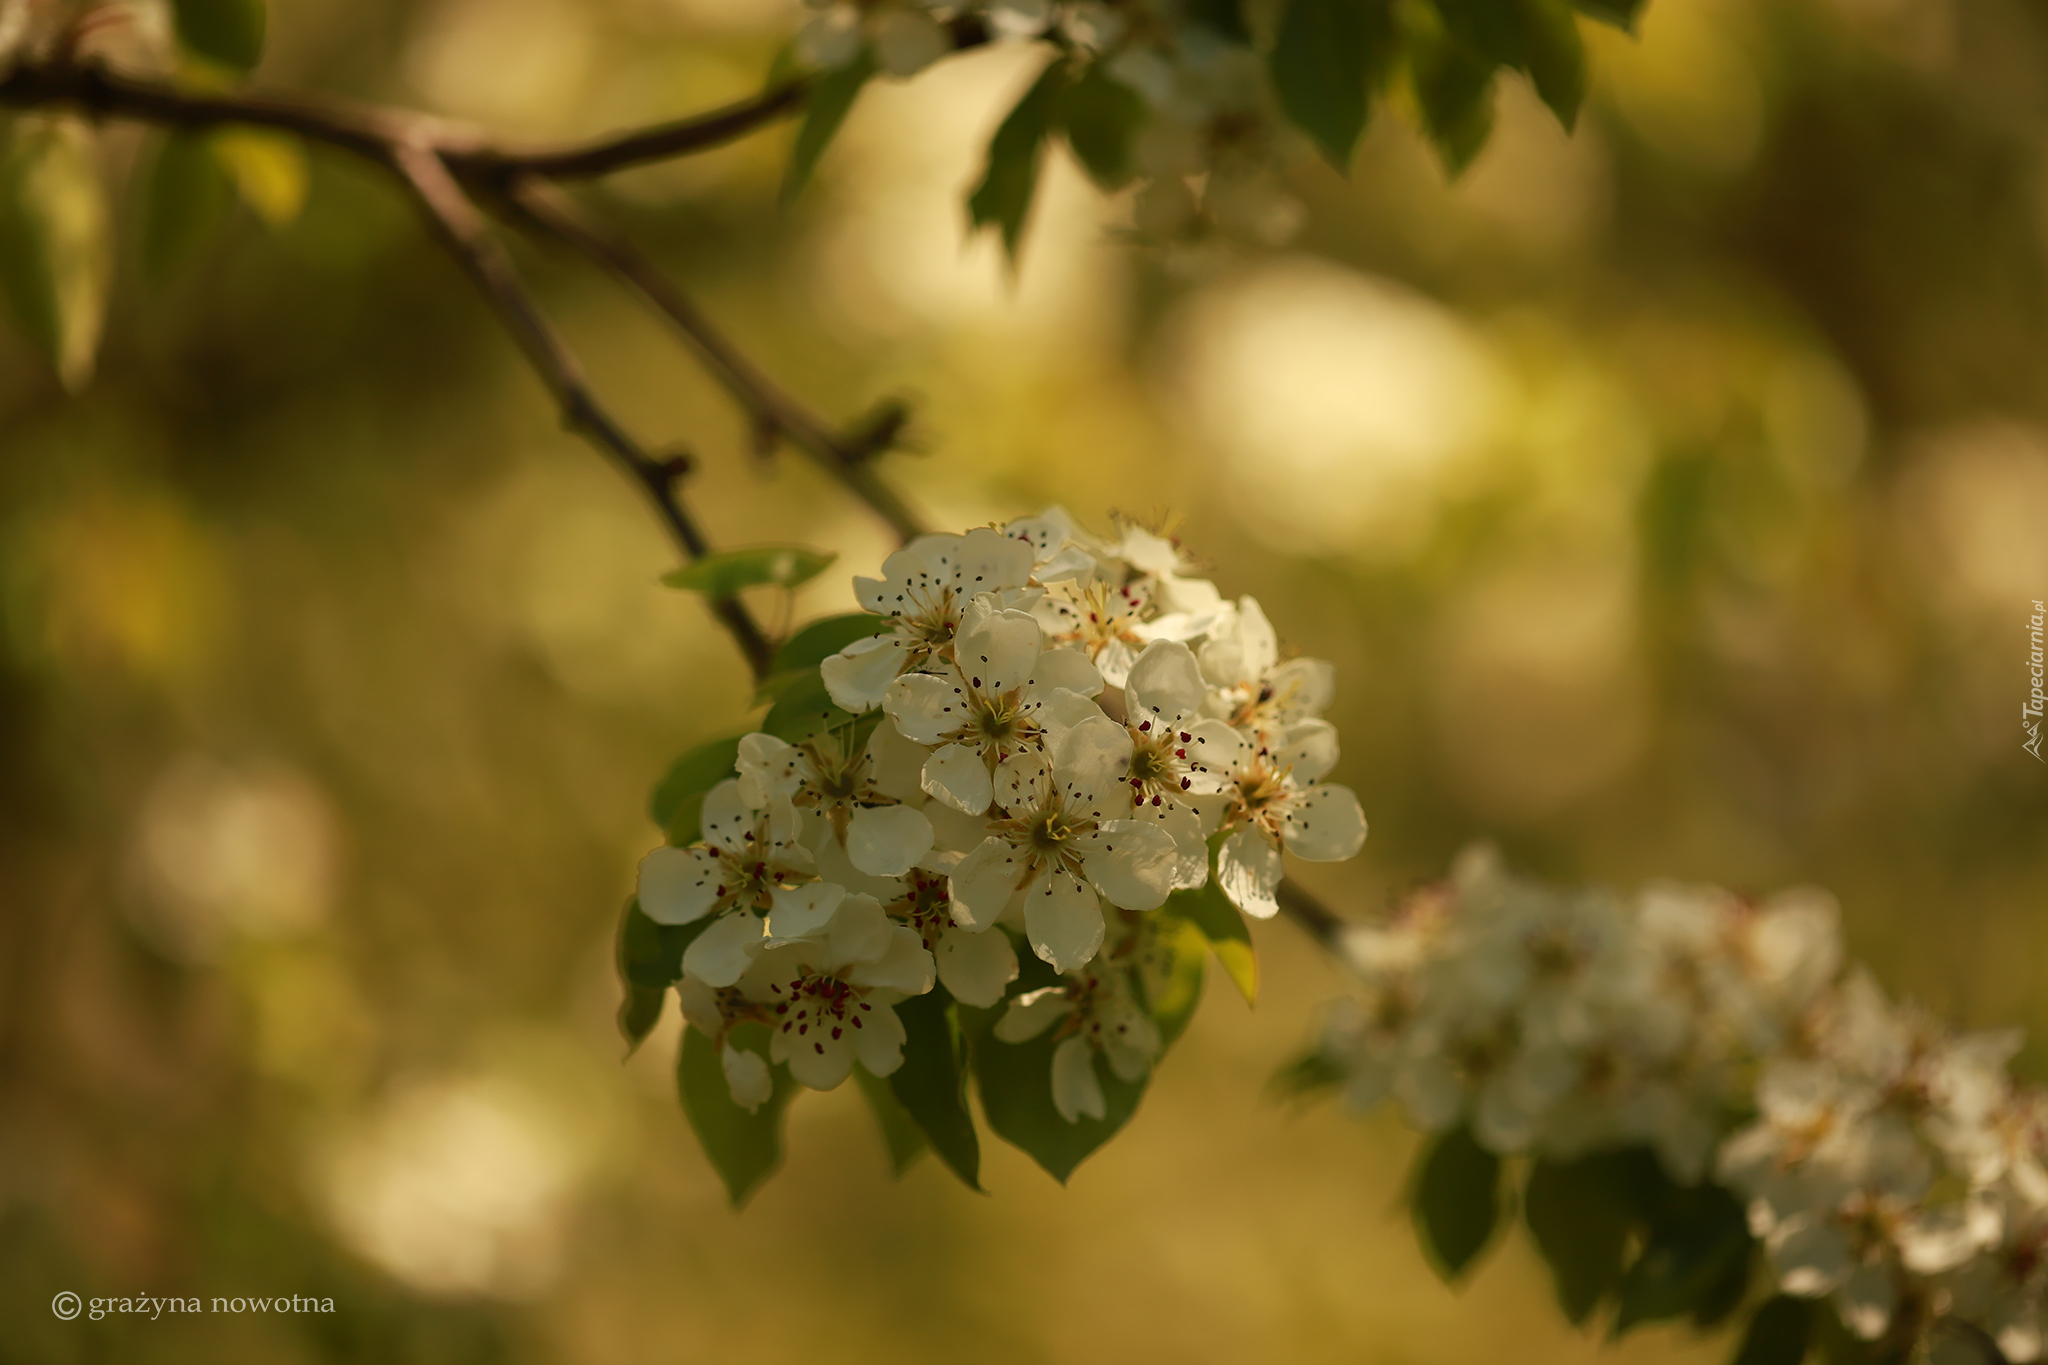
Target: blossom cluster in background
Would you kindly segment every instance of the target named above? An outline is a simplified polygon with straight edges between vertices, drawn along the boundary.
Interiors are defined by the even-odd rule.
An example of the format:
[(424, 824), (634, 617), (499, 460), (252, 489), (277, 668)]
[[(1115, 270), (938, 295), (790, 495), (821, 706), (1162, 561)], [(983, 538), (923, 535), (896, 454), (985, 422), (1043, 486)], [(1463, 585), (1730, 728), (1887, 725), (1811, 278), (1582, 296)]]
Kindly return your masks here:
[[(696, 843), (655, 849), (641, 864), (637, 903), (656, 925), (699, 926), (681, 957), (678, 990), (689, 1023), (719, 1043), (733, 1099), (752, 1110), (774, 1093), (773, 1063), (810, 1088), (834, 1088), (858, 1065), (881, 1077), (901, 1066), (905, 1033), (894, 1007), (935, 987), (966, 1006), (995, 1007), (1020, 979), (1019, 945), (1058, 972), (1058, 984), (1015, 991), (993, 1033), (1000, 1046), (1059, 1031), (1049, 1079), (1058, 1113), (1070, 1123), (1106, 1112), (1098, 1059), (1126, 1082), (1143, 1076), (1161, 1048), (1145, 974), (1157, 957), (1150, 921), (1172, 893), (1213, 885), (1246, 915), (1272, 916), (1285, 852), (1314, 861), (1352, 857), (1367, 834), (1357, 797), (1324, 779), (1338, 759), (1336, 731), (1321, 715), (1333, 696), (1332, 668), (1314, 660), (1281, 658), (1274, 631), (1254, 599), (1228, 600), (1190, 572), (1175, 543), (1135, 524), (1097, 540), (1055, 509), (1005, 526), (920, 538), (884, 562), (881, 579), (856, 578), (861, 635), (815, 668), (822, 694), (811, 716), (738, 740), (735, 771), (703, 796)], [(736, 1027), (758, 1023), (772, 1030), (767, 1056), (731, 1041)]]
[(1599, 891), (1558, 891), (1507, 875), (1489, 849), (1464, 854), (1447, 883), (1414, 893), (1388, 925), (1349, 930), (1340, 949), (1360, 988), (1330, 1013), (1317, 1057), (1358, 1109), (1395, 1099), (1415, 1126), (1433, 1134), (1465, 1129), (1488, 1152), (1567, 1162), (1616, 1148), (1650, 1148), (1678, 1187), (1718, 1183), (1739, 1199), (1782, 1295), (1828, 1300), (1854, 1338), (1976, 1360), (1997, 1358), (1971, 1344), (1991, 1342), (2009, 1362), (2042, 1357), (2041, 1299), (2048, 1282), (2048, 1097), (2014, 1083), (2007, 1064), (2021, 1042), (2016, 1031), (1955, 1035), (1915, 1008), (1890, 1001), (1863, 968), (1845, 969), (1836, 908), (1826, 894), (1803, 889), (1752, 902), (1712, 888), (1654, 884), (1630, 902)]

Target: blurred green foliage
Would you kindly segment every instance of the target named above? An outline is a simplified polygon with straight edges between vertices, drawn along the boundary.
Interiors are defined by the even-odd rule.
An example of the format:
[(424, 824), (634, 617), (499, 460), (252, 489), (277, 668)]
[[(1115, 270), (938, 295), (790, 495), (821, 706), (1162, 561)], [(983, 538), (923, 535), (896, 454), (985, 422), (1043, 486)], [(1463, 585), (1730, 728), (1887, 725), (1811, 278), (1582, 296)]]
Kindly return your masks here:
[[(607, 1360), (664, 1349), (770, 1361), (830, 1343), (840, 1358), (1540, 1361), (1725, 1357), (1673, 1327), (1642, 1330), (1612, 1352), (1559, 1324), (1544, 1271), (1518, 1238), (1456, 1298), (1433, 1281), (1398, 1213), (1409, 1138), (1259, 1098), (1335, 977), (1285, 923), (1261, 926), (1258, 1010), (1215, 987), (1125, 1133), (1059, 1191), (1013, 1150), (981, 1153), (982, 1199), (925, 1159), (899, 1183), (854, 1087), (793, 1107), (788, 1168), (735, 1216), (674, 1104), (675, 1013), (620, 1067), (612, 937), (635, 857), (658, 839), (643, 796), (677, 753), (738, 728), (750, 712), (745, 672), (694, 598), (659, 586), (674, 559), (632, 491), (573, 441), (458, 275), (379, 176), (316, 153), (301, 213), (268, 224), (242, 207), (158, 289), (120, 288), (145, 269), (140, 188), (118, 205), (120, 277), (93, 388), (70, 398), (24, 342), (0, 351), (0, 1296), (0, 1360)], [(1225, 588), (1259, 594), (1289, 645), (1339, 663), (1343, 767), (1374, 825), (1364, 858), (1309, 881), (1346, 912), (1368, 916), (1482, 833), (1546, 877), (1833, 886), (1857, 956), (1961, 1024), (2041, 1026), (2048, 780), (2019, 747), (2026, 613), (2048, 590), (2047, 21), (2020, 0), (1658, 0), (1631, 39), (1589, 27), (1590, 89), (1571, 139), (1518, 76), (1504, 79), (1495, 135), (1455, 187), (1402, 118), (1372, 119), (1347, 180), (1306, 159), (1289, 182), (1310, 213), (1293, 247), (1153, 256), (1107, 241), (1095, 190), (1052, 154), (1014, 288), (991, 241), (962, 252), (958, 194), (1033, 72), (998, 49), (865, 93), (801, 202), (777, 209), (790, 131), (594, 191), (773, 372), (835, 414), (916, 392), (921, 449), (884, 466), (941, 525), (968, 525), (1058, 499), (1087, 520), (1169, 511)], [(272, 15), (264, 83), (428, 106), (527, 136), (576, 133), (706, 106), (753, 90), (788, 24), (775, 6), (688, 0), (305, 4)], [(747, 425), (628, 300), (549, 257), (521, 260), (635, 430), (697, 455), (690, 491), (722, 544), (815, 544), (858, 572), (886, 552), (885, 534), (802, 465), (759, 461)], [(59, 1292), (333, 1296), (335, 1316), (54, 1319)], [(797, 591), (798, 620), (852, 606), (837, 572)], [(115, 131), (100, 151), (110, 169), (158, 154), (153, 136)]]

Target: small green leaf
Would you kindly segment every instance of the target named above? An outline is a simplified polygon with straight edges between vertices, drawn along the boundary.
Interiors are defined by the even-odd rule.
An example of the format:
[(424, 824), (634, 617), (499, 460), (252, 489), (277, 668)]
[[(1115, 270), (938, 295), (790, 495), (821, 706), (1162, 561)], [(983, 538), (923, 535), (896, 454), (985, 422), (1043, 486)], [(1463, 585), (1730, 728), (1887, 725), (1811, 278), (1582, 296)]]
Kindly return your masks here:
[(1527, 72), (1538, 93), (1568, 130), (1572, 126), (1585, 93), (1587, 75), (1585, 54), (1573, 14), (1566, 0), (1438, 0), (1437, 8), (1451, 37), (1477, 56)]
[(669, 586), (699, 592), (713, 598), (728, 597), (745, 588), (770, 585), (792, 589), (818, 575), (836, 559), (836, 555), (814, 551), (800, 546), (760, 546), (712, 554), (663, 576), (662, 582)]
[(1182, 8), (1190, 21), (1208, 26), (1216, 32), (1239, 43), (1251, 43), (1252, 36), (1243, 14), (1242, 0), (1186, 0)]
[(703, 743), (677, 759), (650, 794), (649, 812), (654, 822), (668, 832), (670, 841), (680, 846), (696, 842), (698, 838), (696, 807), (691, 804), (693, 797), (701, 805), (701, 797), (727, 778), (735, 775), (740, 736), (732, 736)]
[(1425, 128), (1449, 174), (1455, 177), (1469, 165), (1492, 131), (1495, 64), (1433, 26), (1417, 24), (1408, 33), (1409, 72)]
[(1759, 1307), (1751, 1319), (1731, 1365), (1799, 1365), (1805, 1357), (1812, 1333), (1815, 1304), (1813, 1300), (1780, 1294), (1772, 1298)]
[[(719, 1045), (695, 1028), (686, 1028), (678, 1063), (678, 1085), (685, 1114), (706, 1155), (725, 1182), (731, 1202), (736, 1209), (782, 1161), (782, 1116), (797, 1085), (783, 1066), (772, 1067), (773, 1094), (751, 1113), (733, 1102), (721, 1062)], [(749, 1022), (733, 1029), (731, 1043), (768, 1059), (768, 1032), (764, 1025)]]
[[(1093, 1061), (1105, 1100), (1105, 1117), (1068, 1123), (1054, 1105), (1051, 1080), (1052, 1056), (1058, 1042), (1052, 1029), (1024, 1043), (1007, 1043), (994, 1038), (990, 1031), (1004, 1011), (1001, 1005), (989, 1010), (962, 1010), (963, 1023), (970, 1024), (972, 1064), (986, 1120), (996, 1134), (1026, 1153), (1063, 1185), (1077, 1166), (1110, 1139), (1130, 1120), (1142, 1098), (1148, 1079), (1125, 1082), (1097, 1058)], [(1056, 984), (1062, 979), (1036, 957), (1025, 953), (1020, 962), (1021, 972), (1013, 993)]]
[(1248, 928), (1242, 916), (1222, 892), (1213, 878), (1200, 889), (1174, 892), (1163, 910), (1185, 919), (1202, 932), (1229, 977), (1248, 1003), (1255, 1004), (1258, 986), (1258, 967)]
[(240, 73), (256, 67), (263, 50), (267, 21), (266, 0), (171, 0), (178, 41), (187, 51)]
[(1575, 9), (1600, 22), (1633, 34), (1635, 21), (1648, 0), (1570, 0)]
[(929, 992), (902, 1002), (895, 1008), (906, 1033), (902, 1066), (888, 1078), (890, 1091), (949, 1169), (972, 1189), (979, 1190), (979, 1141), (967, 1101), (964, 1039), (953, 1002), (942, 985)]
[(1135, 145), (1138, 133), (1148, 118), (1148, 109), (1141, 95), (1110, 75), (1102, 61), (1090, 64), (1059, 96), (1058, 121), (1077, 160), (1095, 183), (1105, 191), (1115, 191), (1129, 182), (1136, 174)]
[(776, 700), (760, 724), (760, 730), (791, 743), (799, 743), (819, 733), (855, 725), (858, 719), (833, 703), (818, 670), (814, 666), (792, 681)]
[(1466, 1128), (1459, 1128), (1437, 1138), (1419, 1159), (1411, 1197), (1411, 1210), (1421, 1244), (1447, 1282), (1458, 1282), (1486, 1246), (1500, 1221), (1502, 1206), (1500, 1157), (1480, 1147)]
[(272, 229), (288, 226), (301, 213), (307, 193), (308, 173), (303, 147), (294, 139), (277, 133), (251, 129), (236, 129), (215, 134), (211, 140), (212, 153), (227, 172), (244, 202)]
[(634, 1052), (660, 1020), (666, 998), (666, 989), (629, 984), (625, 988), (625, 992), (616, 1015), (616, 1023), (628, 1046), (628, 1057)]
[(1289, 0), (1269, 60), (1273, 88), (1290, 119), (1310, 136), (1327, 160), (1342, 174), (1346, 171), (1367, 115), (1371, 84), (1385, 61), (1391, 42), (1391, 18), (1385, 0)]
[(1066, 61), (1056, 60), (1047, 66), (1008, 114), (990, 141), (985, 173), (967, 201), (973, 230), (992, 224), (999, 228), (1007, 254), (1014, 267), (1024, 225), (1035, 194), (1045, 138), (1054, 128), (1063, 92), (1070, 78)]
[(1543, 1158), (1535, 1162), (1525, 1187), (1523, 1214), (1535, 1244), (1551, 1270), (1559, 1303), (1569, 1322), (1581, 1325), (1619, 1282), (1633, 1218), (1624, 1182), (1629, 1175), (1611, 1155), (1598, 1154), (1567, 1163)]
[(1337, 1087), (1344, 1083), (1348, 1074), (1343, 1066), (1318, 1048), (1304, 1053), (1275, 1073), (1269, 1082), (1269, 1089), (1278, 1096), (1289, 1098), (1306, 1098)]
[(851, 64), (820, 75), (810, 92), (793, 147), (782, 190), (782, 201), (786, 205), (798, 198), (809, 183), (824, 152), (843, 123), (862, 88), (879, 70), (871, 55), (865, 49)]
[(1618, 1291), (1618, 1308), (1611, 1335), (1617, 1339), (1637, 1324), (1691, 1314), (1729, 1272), (1730, 1262), (1746, 1262), (1753, 1247), (1741, 1203), (1720, 1186), (1705, 1185), (1693, 1188), (1673, 1188), (1651, 1220), (1649, 1234), (1642, 1250), (1625, 1274)]
[(773, 676), (815, 667), (825, 658), (836, 654), (849, 645), (887, 630), (894, 624), (891, 618), (863, 612), (825, 618), (809, 623), (788, 638), (776, 652), (771, 671)]
[(1137, 978), (1143, 991), (1143, 1003), (1152, 1015), (1160, 1032), (1162, 1057), (1185, 1030), (1199, 1004), (1208, 945), (1205, 937), (1195, 924), (1169, 917), (1156, 917), (1149, 922), (1144, 960)]
[(101, 179), (97, 139), (88, 125), (67, 118), (19, 118), (0, 164), (0, 288), (27, 337), (48, 356), (66, 390), (76, 393), (90, 383), (101, 337), (111, 282), (113, 258), (111, 220)]
[(875, 1076), (862, 1066), (855, 1066), (855, 1079), (881, 1131), (890, 1160), (892, 1174), (899, 1178), (928, 1150), (928, 1144), (922, 1131), (892, 1092), (889, 1081)]
[(161, 140), (143, 182), (143, 218), (140, 260), (144, 279), (153, 286), (165, 285), (202, 242), (221, 225), (233, 200), (234, 186), (212, 153), (206, 137), (172, 131)]
[(646, 915), (635, 897), (626, 903), (615, 939), (615, 961), (624, 994), (618, 1016), (618, 1025), (630, 1048), (636, 1048), (658, 1021), (667, 987), (681, 976), (681, 959), (688, 946), (711, 922), (709, 917), (681, 926), (660, 925)]

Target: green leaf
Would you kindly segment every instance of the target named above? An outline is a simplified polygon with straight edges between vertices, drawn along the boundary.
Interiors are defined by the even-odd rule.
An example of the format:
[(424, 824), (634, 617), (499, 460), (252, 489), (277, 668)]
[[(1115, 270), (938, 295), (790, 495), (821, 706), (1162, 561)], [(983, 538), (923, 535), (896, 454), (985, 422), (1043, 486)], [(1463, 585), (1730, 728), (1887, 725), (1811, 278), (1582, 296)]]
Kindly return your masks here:
[(0, 163), (0, 288), (25, 335), (49, 358), (66, 390), (76, 393), (90, 383), (101, 336), (111, 281), (113, 258), (111, 220), (101, 179), (97, 140), (91, 129), (75, 119), (20, 118)]
[(1455, 177), (1469, 165), (1491, 132), (1495, 64), (1437, 28), (1419, 23), (1408, 33), (1409, 72), (1425, 127), (1449, 174)]
[(1243, 14), (1242, 0), (1184, 0), (1183, 11), (1190, 21), (1208, 26), (1216, 32), (1240, 43), (1251, 43), (1252, 37)]
[(1141, 95), (1109, 74), (1103, 61), (1090, 64), (1077, 79), (1067, 86), (1059, 97), (1058, 122), (1078, 162), (1101, 189), (1113, 192), (1128, 183), (1136, 174), (1135, 145), (1137, 134), (1148, 118), (1148, 109)]
[(793, 588), (817, 576), (836, 559), (836, 555), (818, 552), (799, 546), (760, 546), (711, 554), (663, 576), (661, 581), (668, 586), (700, 592), (712, 598), (728, 597), (745, 588), (768, 585)]
[[(996, 1134), (1026, 1153), (1059, 1182), (1065, 1183), (1078, 1164), (1114, 1136), (1133, 1116), (1148, 1081), (1125, 1082), (1097, 1058), (1093, 1062), (1105, 1099), (1105, 1117), (1068, 1123), (1053, 1104), (1050, 1063), (1057, 1043), (1055, 1028), (1021, 1044), (996, 1040), (990, 1031), (1004, 1012), (1001, 1005), (989, 1010), (962, 1011), (964, 1023), (971, 1014), (972, 1063), (985, 1118)], [(1061, 978), (1035, 956), (1023, 956), (1019, 981), (1011, 988), (1017, 993), (1059, 983)]]
[(1611, 1335), (1616, 1339), (1638, 1324), (1681, 1316), (1694, 1311), (1706, 1295), (1720, 1284), (1734, 1261), (1746, 1262), (1753, 1246), (1741, 1204), (1726, 1189), (1705, 1184), (1695, 1188), (1673, 1188), (1651, 1218), (1648, 1240), (1625, 1274), (1618, 1291), (1618, 1308)]
[(140, 262), (145, 280), (154, 287), (167, 283), (193, 252), (224, 221), (234, 195), (234, 187), (203, 136), (173, 132), (162, 138), (143, 181), (143, 221)]
[(892, 1092), (889, 1082), (872, 1074), (862, 1066), (855, 1066), (855, 1079), (881, 1131), (891, 1164), (892, 1174), (900, 1178), (929, 1147), (924, 1134)]
[(1524, 1190), (1524, 1216), (1536, 1246), (1551, 1269), (1558, 1300), (1567, 1319), (1576, 1325), (1583, 1323), (1620, 1281), (1629, 1234), (1635, 1222), (1626, 1184), (1630, 1174), (1612, 1154), (1595, 1154), (1569, 1163), (1542, 1158), (1535, 1162)]
[(1462, 1127), (1438, 1137), (1419, 1160), (1411, 1197), (1411, 1211), (1422, 1246), (1447, 1282), (1459, 1281), (1489, 1242), (1499, 1222), (1502, 1208), (1501, 1159), (1480, 1147), (1469, 1131)]
[(979, 1190), (979, 1141), (966, 1098), (965, 1042), (954, 1004), (942, 985), (928, 993), (902, 1002), (895, 1008), (906, 1033), (902, 1066), (888, 1078), (890, 1091), (949, 1169), (972, 1189)]
[(1269, 1082), (1269, 1088), (1280, 1097), (1304, 1098), (1342, 1085), (1348, 1074), (1344, 1067), (1318, 1048), (1303, 1054), (1277, 1071)]
[(189, 52), (238, 72), (245, 72), (256, 66), (262, 54), (267, 24), (266, 0), (171, 0), (178, 42)]
[(1258, 986), (1258, 967), (1248, 928), (1242, 916), (1222, 892), (1213, 878), (1200, 889), (1174, 892), (1162, 910), (1186, 920), (1202, 932), (1229, 977), (1248, 1003), (1255, 1004)]
[(688, 946), (711, 922), (710, 916), (682, 926), (660, 925), (647, 916), (633, 897), (624, 907), (615, 941), (615, 961), (624, 994), (616, 1021), (631, 1050), (638, 1046), (659, 1020), (666, 989), (681, 975), (681, 959)]
[[(678, 1085), (686, 1117), (707, 1156), (726, 1184), (731, 1202), (737, 1209), (782, 1160), (782, 1118), (796, 1085), (784, 1067), (772, 1067), (773, 1085), (772, 1096), (751, 1113), (733, 1102), (721, 1062), (719, 1045), (695, 1028), (686, 1028), (678, 1063)], [(731, 1033), (731, 1043), (768, 1059), (768, 1031), (764, 1025), (750, 1023), (737, 1026)]]
[(1815, 1304), (1813, 1300), (1780, 1294), (1761, 1305), (1752, 1317), (1731, 1365), (1800, 1365), (1806, 1354), (1812, 1332)]
[(1191, 1021), (1199, 1002), (1208, 943), (1200, 929), (1191, 923), (1169, 917), (1155, 917), (1147, 923), (1146, 953), (1137, 977), (1143, 992), (1143, 1002), (1153, 1017), (1161, 1035), (1163, 1057)]
[(1273, 87), (1285, 112), (1311, 139), (1340, 174), (1346, 171), (1367, 116), (1370, 88), (1391, 46), (1391, 17), (1384, 0), (1288, 0), (1269, 61)]
[(1715, 1329), (1732, 1317), (1747, 1299), (1750, 1287), (1754, 1279), (1754, 1262), (1760, 1248), (1752, 1240), (1741, 1253), (1728, 1257), (1718, 1275), (1710, 1281), (1695, 1301), (1690, 1315), (1692, 1327), (1703, 1332)]
[(832, 702), (819, 671), (813, 667), (791, 682), (774, 703), (760, 725), (761, 730), (791, 743), (798, 743), (822, 732), (854, 725), (858, 719)]
[(859, 640), (881, 633), (894, 625), (891, 618), (863, 612), (824, 618), (810, 623), (783, 641), (774, 658), (770, 674), (780, 675), (811, 668)]
[(999, 228), (1008, 257), (1015, 266), (1023, 227), (1035, 194), (1045, 138), (1054, 127), (1063, 92), (1071, 76), (1065, 60), (1056, 60), (1047, 66), (1002, 122), (990, 142), (984, 175), (968, 199), (971, 227), (976, 230), (991, 224)]
[(1437, 8), (1451, 37), (1480, 57), (1527, 72), (1538, 93), (1568, 130), (1572, 126), (1586, 90), (1586, 59), (1573, 14), (1566, 0), (1438, 0)]
[(1597, 21), (1633, 34), (1635, 21), (1648, 0), (1571, 0), (1574, 8)]
[(302, 146), (292, 137), (262, 130), (236, 129), (215, 134), (211, 140), (212, 153), (228, 173), (243, 201), (272, 229), (285, 227), (296, 219), (304, 206), (308, 183), (308, 171)]
[(650, 794), (649, 811), (651, 818), (668, 833), (670, 842), (682, 847), (699, 840), (698, 813), (703, 795), (736, 772), (737, 752), (741, 736), (732, 736), (703, 743), (677, 759)]
[(871, 55), (865, 49), (852, 63), (819, 76), (805, 104), (805, 111), (794, 142), (781, 193), (785, 206), (798, 198), (809, 183), (826, 148), (838, 132), (862, 88), (879, 70)]

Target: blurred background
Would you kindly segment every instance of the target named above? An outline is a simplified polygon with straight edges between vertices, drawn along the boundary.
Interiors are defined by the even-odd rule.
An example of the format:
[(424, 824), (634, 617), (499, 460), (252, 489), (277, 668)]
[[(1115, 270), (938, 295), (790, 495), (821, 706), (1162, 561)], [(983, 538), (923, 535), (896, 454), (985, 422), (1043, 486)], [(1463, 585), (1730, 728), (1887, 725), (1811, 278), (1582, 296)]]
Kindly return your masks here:
[[(1212, 972), (1206, 1006), (1126, 1133), (1060, 1188), (1000, 1145), (977, 1197), (928, 1160), (897, 1184), (852, 1086), (795, 1106), (786, 1169), (736, 1215), (685, 1126), (670, 1088), (677, 1018), (622, 1065), (609, 939), (638, 856), (657, 840), (643, 798), (677, 751), (744, 721), (744, 670), (695, 600), (656, 583), (674, 556), (631, 489), (558, 426), (539, 387), (389, 184), (316, 152), (305, 212), (275, 231), (246, 213), (167, 285), (143, 285), (132, 240), (96, 385), (69, 399), (26, 347), (0, 340), (0, 1361), (833, 1360), (1461, 1362), (1717, 1359), (1729, 1345), (1651, 1329), (1614, 1350), (1565, 1326), (1525, 1243), (1512, 1239), (1459, 1295), (1436, 1283), (1398, 1209), (1410, 1141), (1397, 1123), (1277, 1105), (1261, 1089), (1340, 983), (1288, 923), (1258, 926), (1266, 984), (1252, 1011)], [(1112, 510), (1171, 517), (1226, 592), (1258, 594), (1289, 646), (1339, 663), (1343, 766), (1374, 826), (1362, 858), (1302, 875), (1347, 915), (1371, 917), (1479, 835), (1542, 876), (1632, 886), (1656, 876), (1838, 891), (1852, 948), (1895, 987), (1965, 1025), (2048, 1024), (2048, 774), (2020, 749), (2030, 602), (2048, 595), (2048, 11), (2020, 0), (1653, 0), (1637, 41), (1595, 29), (1594, 99), (1573, 138), (1511, 83), (1492, 145), (1455, 186), (1399, 116), (1378, 113), (1350, 183), (1309, 162), (1290, 181), (1309, 214), (1293, 244), (1158, 256), (1118, 243), (1129, 210), (1054, 163), (1013, 285), (989, 240), (962, 245), (960, 191), (1031, 68), (1020, 51), (986, 50), (865, 96), (803, 203), (775, 208), (789, 130), (619, 179), (596, 193), (772, 372), (837, 417), (894, 393), (917, 399), (920, 447), (886, 467), (937, 525), (960, 527), (1060, 502), (1100, 529)], [(795, 9), (765, 0), (300, 0), (277, 6), (265, 84), (422, 106), (538, 138), (710, 106), (754, 89)], [(701, 457), (692, 495), (721, 543), (814, 542), (868, 573), (888, 547), (881, 527), (795, 459), (752, 456), (741, 421), (656, 324), (570, 262), (523, 259), (609, 397), (643, 437)], [(331, 1296), (334, 1314), (55, 1321), (51, 1296)], [(852, 605), (838, 569), (794, 604), (798, 618)], [(132, 130), (108, 139), (110, 170), (149, 153)]]

